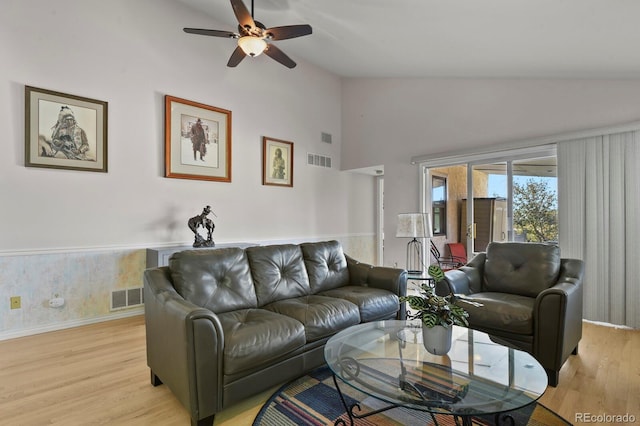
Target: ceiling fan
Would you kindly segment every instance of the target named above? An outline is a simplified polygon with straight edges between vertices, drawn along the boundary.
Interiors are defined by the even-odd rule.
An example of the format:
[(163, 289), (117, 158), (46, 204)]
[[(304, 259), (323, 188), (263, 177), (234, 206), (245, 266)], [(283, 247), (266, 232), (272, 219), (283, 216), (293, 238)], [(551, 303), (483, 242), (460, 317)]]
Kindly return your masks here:
[(235, 67), (247, 56), (254, 57), (264, 53), (278, 62), (289, 68), (293, 68), (297, 65), (293, 60), (271, 42), (299, 37), (311, 34), (312, 30), (311, 26), (306, 24), (266, 28), (261, 22), (253, 20), (253, 0), (251, 2), (251, 14), (241, 0), (230, 0), (235, 15), (239, 23), (237, 33), (228, 31), (190, 28), (184, 28), (185, 33), (237, 39), (238, 45), (232, 54), (227, 64), (228, 67)]

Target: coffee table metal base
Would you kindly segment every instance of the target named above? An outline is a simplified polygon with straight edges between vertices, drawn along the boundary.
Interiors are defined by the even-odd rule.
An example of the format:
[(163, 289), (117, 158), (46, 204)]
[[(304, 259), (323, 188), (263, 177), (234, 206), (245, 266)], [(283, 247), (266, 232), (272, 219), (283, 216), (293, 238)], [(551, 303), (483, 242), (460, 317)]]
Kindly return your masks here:
[[(354, 419), (359, 419), (368, 417), (374, 415), (396, 408), (401, 406), (394, 404), (363, 414), (359, 414), (354, 412), (355, 409), (361, 410), (360, 404), (356, 403), (349, 407), (341, 391), (335, 374), (332, 374), (333, 381), (342, 403), (349, 418), (349, 425), (352, 426), (354, 425)], [(345, 420), (340, 418), (334, 422), (334, 426), (343, 425), (347, 424)], [(430, 413), (435, 425), (437, 425), (437, 421), (433, 413)]]
[[(355, 403), (349, 407), (340, 388), (336, 375), (332, 373), (333, 382), (349, 420), (349, 426), (354, 426), (354, 420), (366, 418), (370, 416), (385, 412), (395, 408), (402, 408), (402, 406), (395, 404), (391, 404), (385, 407), (362, 414), (354, 412), (356, 410), (361, 411), (360, 403)], [(515, 420), (511, 415), (503, 413), (495, 414), (495, 424), (501, 426), (515, 426)], [(472, 426), (473, 422), (473, 416), (465, 416), (453, 415), (456, 425), (465, 426)], [(343, 418), (339, 418), (334, 422), (334, 426), (346, 426), (347, 422)], [(439, 426), (439, 424), (433, 412), (429, 412), (435, 426)]]

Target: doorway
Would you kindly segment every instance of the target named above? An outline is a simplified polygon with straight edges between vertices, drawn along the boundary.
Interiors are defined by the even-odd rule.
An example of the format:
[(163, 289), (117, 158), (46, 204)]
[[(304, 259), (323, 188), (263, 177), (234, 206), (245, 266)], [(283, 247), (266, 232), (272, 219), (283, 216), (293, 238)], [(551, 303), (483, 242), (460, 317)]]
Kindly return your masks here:
[(384, 261), (383, 257), (384, 249), (384, 177), (379, 175), (376, 179), (376, 205), (377, 209), (376, 220), (376, 259), (377, 265), (382, 266)]

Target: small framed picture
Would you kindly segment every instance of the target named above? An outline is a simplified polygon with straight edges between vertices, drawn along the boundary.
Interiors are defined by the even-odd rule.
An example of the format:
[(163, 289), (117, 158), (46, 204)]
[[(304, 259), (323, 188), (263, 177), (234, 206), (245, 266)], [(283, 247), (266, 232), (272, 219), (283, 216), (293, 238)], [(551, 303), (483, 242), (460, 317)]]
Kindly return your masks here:
[(263, 185), (271, 185), (278, 186), (293, 187), (293, 143), (268, 137), (263, 137), (263, 166), (262, 181)]
[(222, 182), (231, 182), (232, 149), (231, 142), (231, 111), (167, 95), (165, 99), (165, 176), (171, 178), (217, 181)]
[(25, 166), (100, 172), (107, 172), (107, 132), (108, 102), (33, 87), (25, 85)]

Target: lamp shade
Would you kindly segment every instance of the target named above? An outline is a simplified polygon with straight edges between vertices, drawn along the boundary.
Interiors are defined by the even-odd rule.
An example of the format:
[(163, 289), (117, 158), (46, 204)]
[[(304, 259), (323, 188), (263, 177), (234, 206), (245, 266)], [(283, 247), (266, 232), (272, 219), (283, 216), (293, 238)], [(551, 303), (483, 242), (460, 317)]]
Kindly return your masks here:
[(397, 228), (396, 237), (417, 238), (429, 238), (433, 236), (432, 228), (430, 218), (428, 213), (403, 213), (398, 215)]
[(267, 47), (267, 43), (261, 38), (253, 36), (245, 36), (238, 39), (238, 44), (244, 52), (246, 54), (252, 57), (260, 55)]

